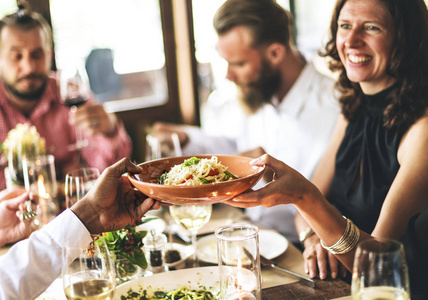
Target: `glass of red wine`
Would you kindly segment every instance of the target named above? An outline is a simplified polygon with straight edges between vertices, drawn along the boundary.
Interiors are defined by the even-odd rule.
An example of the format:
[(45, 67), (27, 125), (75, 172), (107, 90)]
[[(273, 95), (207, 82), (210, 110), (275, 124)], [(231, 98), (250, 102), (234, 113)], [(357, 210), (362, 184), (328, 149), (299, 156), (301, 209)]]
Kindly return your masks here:
[[(60, 73), (60, 79), (59, 77), (62, 101), (64, 105), (70, 108), (71, 112), (76, 113), (77, 107), (83, 105), (89, 98), (90, 92), (89, 81), (86, 72), (83, 67), (79, 66), (74, 66), (67, 68), (63, 69)], [(69, 151), (78, 151), (87, 146), (88, 142), (83, 136), (82, 130), (78, 129), (76, 125), (76, 143), (73, 145), (69, 145)]]

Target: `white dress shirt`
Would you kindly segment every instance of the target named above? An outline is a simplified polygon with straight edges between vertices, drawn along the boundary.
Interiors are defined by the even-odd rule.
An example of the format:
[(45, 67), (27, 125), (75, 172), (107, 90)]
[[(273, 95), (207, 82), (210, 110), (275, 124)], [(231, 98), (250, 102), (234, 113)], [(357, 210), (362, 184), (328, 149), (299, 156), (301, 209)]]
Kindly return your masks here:
[[(0, 300), (23, 299), (34, 299), (47, 289), (51, 284), (61, 273), (63, 263), (62, 258), (63, 249), (68, 249), (65, 247), (76, 247), (88, 245), (92, 240), (90, 234), (86, 228), (72, 211), (68, 209), (62, 213), (41, 229), (31, 234), (29, 238), (17, 243), (4, 255), (0, 257)], [(78, 253), (74, 254), (77, 258)]]
[[(313, 172), (329, 141), (339, 113), (339, 108), (336, 100), (333, 95), (334, 80), (317, 72), (312, 64), (307, 63), (297, 80), (281, 102), (266, 104), (254, 114), (250, 116), (245, 116), (237, 103), (236, 94), (230, 93), (215, 92), (206, 105), (202, 110), (202, 131), (190, 127), (187, 131), (190, 139), (188, 144), (184, 149), (184, 154), (234, 154), (259, 147), (263, 147), (266, 152), (274, 157), (283, 161), (309, 179)], [(272, 208), (258, 207), (247, 209), (248, 216), (262, 227), (275, 229), (283, 234), (293, 242), (298, 242), (298, 237), (294, 225), (295, 208), (291, 205), (280, 205)], [(259, 183), (256, 188), (262, 187), (265, 183)]]

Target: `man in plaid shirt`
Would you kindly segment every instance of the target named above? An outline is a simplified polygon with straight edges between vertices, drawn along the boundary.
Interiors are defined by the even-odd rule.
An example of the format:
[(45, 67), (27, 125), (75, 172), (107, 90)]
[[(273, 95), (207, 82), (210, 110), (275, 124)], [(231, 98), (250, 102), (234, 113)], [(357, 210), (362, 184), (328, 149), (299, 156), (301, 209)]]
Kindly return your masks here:
[[(131, 141), (122, 124), (114, 114), (110, 114), (105, 111), (102, 105), (97, 103), (94, 99), (90, 99), (73, 113), (62, 103), (57, 81), (50, 73), (52, 53), (52, 41), (50, 27), (39, 14), (19, 8), (17, 12), (6, 16), (0, 21), (0, 141), (4, 141), (9, 131), (19, 123), (27, 123), (35, 126), (40, 135), (46, 140), (46, 152), (54, 154), (58, 177), (62, 178), (66, 172), (81, 166), (82, 160), (85, 165), (97, 168), (101, 171), (121, 158), (130, 156), (132, 146)], [(76, 128), (82, 130), (84, 139), (88, 140), (88, 146), (78, 151), (71, 151), (69, 145), (76, 145)], [(4, 170), (0, 170), (0, 191), (6, 188)]]

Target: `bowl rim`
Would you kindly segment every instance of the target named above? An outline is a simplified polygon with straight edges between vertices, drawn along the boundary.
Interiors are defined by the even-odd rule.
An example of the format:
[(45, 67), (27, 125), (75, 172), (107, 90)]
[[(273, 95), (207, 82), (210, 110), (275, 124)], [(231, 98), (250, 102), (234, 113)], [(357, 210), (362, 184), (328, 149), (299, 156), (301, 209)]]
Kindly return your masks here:
[[(265, 171), (266, 165), (261, 166), (253, 166), (259, 170), (256, 173), (248, 175), (244, 177), (238, 177), (236, 180), (205, 184), (201, 185), (163, 185), (161, 184), (148, 182), (137, 179), (135, 175), (138, 175), (139, 173), (132, 174), (128, 172), (127, 174), (129, 179), (145, 185), (150, 186), (154, 186), (163, 188), (167, 189), (174, 188), (174, 189), (181, 188), (191, 189), (195, 188), (199, 188), (202, 186), (207, 186), (229, 184), (241, 180), (259, 176)], [(220, 162), (220, 157), (248, 159), (249, 161), (254, 159), (246, 156), (232, 155), (228, 155), (204, 154), (202, 155), (187, 155), (171, 157), (162, 158), (148, 161), (138, 164), (140, 166), (158, 161), (170, 159), (189, 158), (193, 157), (202, 158), (206, 158), (214, 156), (218, 157)]]

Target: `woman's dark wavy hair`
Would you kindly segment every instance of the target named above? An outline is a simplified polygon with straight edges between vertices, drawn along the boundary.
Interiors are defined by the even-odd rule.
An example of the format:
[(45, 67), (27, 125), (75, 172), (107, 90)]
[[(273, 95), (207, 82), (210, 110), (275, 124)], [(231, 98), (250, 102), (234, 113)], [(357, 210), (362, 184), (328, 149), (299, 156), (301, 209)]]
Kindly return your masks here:
[[(392, 17), (395, 29), (393, 47), (387, 69), (389, 75), (396, 79), (395, 87), (389, 94), (390, 103), (384, 112), (384, 123), (388, 128), (397, 126), (407, 128), (423, 115), (428, 104), (428, 13), (426, 5), (423, 0), (376, 0), (387, 9)], [(359, 84), (351, 82), (347, 77), (346, 71), (339, 57), (336, 40), (338, 26), (337, 22), (340, 12), (347, 0), (338, 0), (335, 6), (330, 27), (330, 39), (327, 43), (324, 51), (319, 52), (323, 56), (332, 58), (329, 68), (333, 71), (339, 71), (339, 78), (335, 86), (341, 93), (339, 100), (344, 116), (349, 120), (354, 120), (359, 116), (363, 93)]]

